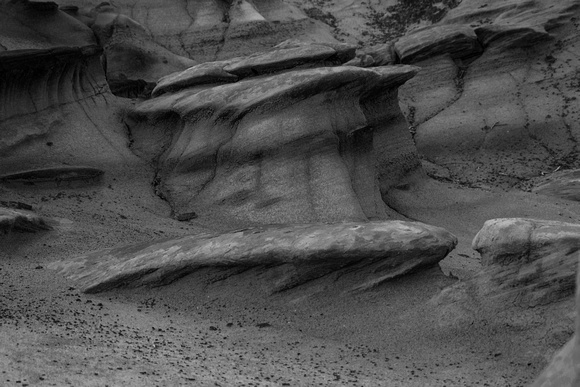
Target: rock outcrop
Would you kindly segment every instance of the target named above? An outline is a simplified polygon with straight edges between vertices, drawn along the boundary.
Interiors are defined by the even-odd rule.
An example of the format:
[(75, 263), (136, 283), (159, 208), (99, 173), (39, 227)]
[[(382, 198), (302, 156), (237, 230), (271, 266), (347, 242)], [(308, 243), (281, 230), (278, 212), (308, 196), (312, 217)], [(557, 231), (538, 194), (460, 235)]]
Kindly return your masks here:
[(580, 385), (580, 270), (578, 270), (576, 297), (576, 318), (575, 335), (569, 341), (554, 357), (551, 362), (533, 384), (532, 387), (574, 387)]
[[(452, 180), (473, 185), (481, 184), (510, 188), (515, 187), (527, 189), (527, 180), (558, 169), (578, 167), (577, 146), (580, 131), (578, 111), (572, 107), (580, 97), (577, 79), (578, 56), (574, 54), (580, 50), (579, 27), (580, 3), (576, 0), (554, 2), (545, 0), (529, 1), (502, 1), (472, 0), (463, 2), (453, 9), (437, 24), (400, 39), (396, 44), (403, 61), (420, 66), (422, 70), (414, 79), (401, 88), (401, 106), (411, 125), (419, 153), (429, 161), (448, 169)], [(478, 54), (477, 43), (484, 49)]]
[[(338, 42), (332, 35), (329, 26), (317, 20), (310, 18), (299, 8), (283, 0), (262, 0), (225, 2), (212, 0), (207, 0), (192, 2), (184, 2), (180, 0), (169, 0), (161, 2), (152, 0), (140, 1), (137, 7), (133, 0), (114, 1), (114, 12), (127, 16), (141, 25), (157, 44), (180, 56), (192, 59), (200, 63), (248, 55), (268, 49), (289, 38), (293, 38), (308, 42)], [(66, 2), (75, 5), (81, 10), (98, 6), (100, 1), (73, 1)]]
[[(325, 46), (314, 45), (311, 49), (280, 49), (276, 52), (230, 62), (207, 63), (161, 81), (155, 92), (159, 97), (141, 103), (132, 111), (130, 124), (135, 152), (159, 164), (158, 189), (171, 204), (175, 215), (193, 212), (203, 215), (214, 211), (231, 219), (262, 223), (284, 223), (378, 219), (385, 219), (393, 215), (381, 198), (406, 174), (421, 167), (397, 101), (397, 88), (415, 74), (415, 68), (410, 66), (364, 69), (353, 67), (322, 67), (281, 72), (273, 75), (249, 77), (234, 83), (225, 74), (232, 74), (240, 78), (250, 74), (279, 70), (300, 63), (309, 67), (337, 57), (337, 51)], [(175, 90), (170, 93), (160, 94), (166, 90)], [(182, 84), (188, 87), (176, 91)]]
[[(578, 253), (580, 249), (580, 225), (561, 222), (518, 218), (488, 220), (473, 241), (473, 248), (481, 254), (483, 269), (471, 278), (443, 290), (433, 301), (443, 321), (454, 321), (490, 318), (516, 310), (522, 313), (527, 310), (555, 305), (553, 315), (563, 314), (557, 305), (569, 299), (574, 292)], [(566, 307), (563, 303), (560, 309)]]
[(580, 170), (568, 170), (566, 171), (556, 172), (539, 179), (536, 181), (532, 191), (538, 194), (557, 197), (569, 200), (580, 201)]
[(260, 267), (275, 273), (264, 286), (272, 291), (285, 290), (347, 267), (359, 270), (371, 267), (371, 274), (351, 290), (364, 290), (410, 272), (435, 265), (453, 249), (457, 242), (456, 238), (444, 229), (419, 223), (397, 221), (383, 222), (298, 225), (254, 228), (217, 235), (197, 235), (165, 241), (109, 249), (88, 254), (72, 260), (54, 263), (51, 268), (60, 269), (73, 280), (78, 281), (84, 292), (99, 292), (122, 286), (160, 285), (168, 284), (203, 267), (246, 269)]
[[(122, 104), (111, 94), (104, 75), (100, 59), (102, 52), (92, 30), (82, 23), (59, 9), (55, 3), (30, 2), (26, 0), (0, 2), (0, 127), (0, 174), (6, 183), (19, 173), (33, 173), (28, 176), (36, 180), (35, 170), (42, 170), (46, 179), (68, 179), (79, 172), (74, 166), (82, 166), (94, 176), (95, 171), (114, 171), (127, 176), (146, 173), (143, 162), (133, 155), (127, 147), (126, 129), (121, 123), (119, 110)], [(133, 166), (137, 169), (128, 173)]]
[(580, 225), (560, 222), (525, 219), (496, 219), (486, 222), (473, 241), (473, 248), (480, 253), (485, 274), (478, 276), (479, 287), (484, 293), (500, 295), (515, 303), (531, 307), (557, 301), (573, 294), (578, 254), (580, 250)]
[(115, 95), (125, 97), (149, 96), (158, 79), (169, 74), (183, 70), (197, 63), (191, 59), (177, 55), (155, 42), (142, 25), (125, 15), (119, 14), (113, 6), (108, 3), (102, 3), (95, 7), (79, 8), (74, 6), (64, 7), (62, 10), (91, 27), (100, 45), (104, 50), (103, 63), (110, 88)]
[(7, 233), (12, 231), (25, 232), (34, 232), (46, 230), (50, 230), (51, 228), (43, 218), (32, 211), (0, 207), (0, 234)]

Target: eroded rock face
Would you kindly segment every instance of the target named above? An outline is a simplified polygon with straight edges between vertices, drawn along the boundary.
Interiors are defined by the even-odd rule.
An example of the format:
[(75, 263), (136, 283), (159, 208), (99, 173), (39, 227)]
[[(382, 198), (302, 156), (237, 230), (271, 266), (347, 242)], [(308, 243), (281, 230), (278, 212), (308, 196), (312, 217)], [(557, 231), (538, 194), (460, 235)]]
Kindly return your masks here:
[(264, 267), (276, 273), (268, 287), (273, 291), (285, 290), (347, 267), (360, 270), (366, 267), (372, 268), (372, 274), (351, 290), (363, 290), (418, 269), (433, 266), (447, 255), (456, 245), (457, 239), (444, 229), (415, 222), (390, 221), (384, 222), (296, 225), (290, 226), (272, 226), (247, 229), (219, 235), (197, 235), (154, 243), (129, 246), (91, 253), (73, 260), (54, 263), (51, 268), (60, 269), (70, 278), (79, 282), (85, 292), (99, 292), (122, 286), (161, 285), (170, 283), (198, 269), (206, 267), (221, 268), (241, 268)]
[(532, 387), (572, 387), (580, 385), (580, 269), (578, 271), (576, 298), (576, 318), (575, 335), (569, 341), (554, 357), (548, 366), (533, 384)]
[[(577, 144), (580, 131), (578, 111), (574, 106), (580, 95), (580, 88), (577, 81), (578, 56), (572, 53), (580, 51), (579, 28), (579, 3), (575, 0), (558, 1), (490, 1), (469, 0), (454, 8), (436, 25), (425, 30), (433, 33), (418, 32), (424, 39), (413, 39), (413, 35), (401, 38), (397, 44), (404, 61), (422, 67), (419, 75), (401, 88), (401, 105), (415, 133), (414, 137), (419, 153), (431, 162), (448, 169), (451, 179), (472, 185), (483, 184), (507, 188), (516, 187), (529, 189), (528, 180), (561, 167), (571, 168), (578, 167)], [(445, 34), (436, 33), (438, 28), (471, 31), (462, 35), (476, 38), (483, 50), (478, 57), (468, 57), (474, 53), (455, 44), (446, 45)], [(405, 60), (405, 52), (420, 53)]]
[[(191, 58), (199, 63), (219, 60), (248, 55), (268, 49), (289, 38), (294, 38), (308, 42), (338, 42), (331, 34), (330, 27), (319, 21), (310, 18), (299, 8), (282, 0), (224, 1), (208, 0), (184, 2), (180, 0), (170, 0), (161, 2), (154, 0), (140, 1), (137, 6), (133, 0), (114, 1), (115, 11), (129, 17), (142, 26), (157, 44), (180, 56)], [(88, 7), (95, 7), (101, 4), (100, 0), (83, 1), (68, 1), (81, 9)]]
[(569, 200), (580, 201), (580, 170), (568, 170), (553, 173), (538, 180), (532, 190), (533, 192), (544, 195), (557, 197)]
[(129, 17), (119, 13), (110, 3), (103, 3), (93, 8), (64, 7), (64, 11), (91, 27), (104, 51), (103, 63), (111, 90), (117, 96), (126, 97), (149, 96), (158, 79), (169, 74), (183, 70), (197, 63), (191, 59), (177, 55), (155, 42), (142, 25)]
[(12, 231), (27, 232), (34, 232), (46, 230), (50, 230), (51, 228), (42, 217), (31, 211), (25, 210), (0, 207), (0, 234), (8, 233)]
[[(290, 71), (274, 75), (247, 78), (238, 82), (219, 85), (196, 85), (143, 102), (134, 109), (131, 123), (135, 152), (159, 162), (159, 189), (172, 205), (175, 215), (192, 212), (199, 214), (215, 211), (228, 218), (261, 223), (281, 223), (381, 219), (387, 218), (390, 211), (381, 198), (402, 176), (420, 167), (406, 124), (397, 104), (397, 87), (414, 75), (415, 67), (378, 67), (372, 70), (349, 67), (327, 67)], [(186, 82), (179, 75), (174, 83), (160, 83), (169, 87)]]
[(92, 30), (78, 20), (59, 10), (55, 3), (43, 3), (22, 1), (4, 1), (0, 3), (0, 99), (0, 172), (4, 183), (20, 173), (42, 170), (46, 179), (67, 179), (78, 172), (73, 166), (80, 165), (88, 171), (114, 171), (124, 174), (137, 164), (142, 169), (143, 164), (127, 147), (126, 128), (122, 125), (117, 112), (120, 105), (109, 90), (100, 61), (102, 50), (98, 45)]
[(578, 253), (580, 249), (580, 225), (560, 222), (525, 219), (495, 219), (486, 222), (473, 241), (473, 248), (481, 254), (482, 263), (487, 277), (481, 284), (489, 294), (503, 294), (514, 302), (532, 307), (536, 305), (553, 302), (567, 297), (573, 293)]
[[(578, 254), (580, 250), (580, 225), (561, 222), (518, 218), (488, 220), (474, 239), (472, 247), (481, 254), (483, 269), (471, 278), (443, 290), (433, 301), (442, 321), (456, 322), (490, 318), (502, 319), (511, 314), (521, 314), (532, 308), (553, 307), (550, 313), (563, 316), (567, 310), (566, 302), (574, 292)], [(524, 319), (524, 324), (531, 324)]]

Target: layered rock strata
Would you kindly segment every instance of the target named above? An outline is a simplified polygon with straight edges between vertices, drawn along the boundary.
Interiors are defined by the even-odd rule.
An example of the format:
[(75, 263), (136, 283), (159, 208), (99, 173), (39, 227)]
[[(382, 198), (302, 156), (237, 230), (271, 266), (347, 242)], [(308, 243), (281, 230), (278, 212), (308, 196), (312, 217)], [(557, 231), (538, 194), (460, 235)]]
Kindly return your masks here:
[(123, 286), (164, 285), (202, 268), (227, 269), (246, 270), (260, 267), (268, 273), (263, 285), (270, 291), (279, 291), (291, 288), (347, 267), (351, 270), (367, 270), (370, 274), (362, 279), (352, 290), (364, 290), (410, 272), (435, 265), (453, 249), (457, 242), (456, 238), (444, 229), (419, 223), (396, 221), (384, 222), (296, 225), (253, 228), (216, 235), (197, 235), (176, 239), (109, 249), (88, 254), (72, 260), (51, 264), (52, 268), (59, 269), (71, 279), (77, 281), (85, 292), (92, 293)]
[(175, 72), (183, 70), (197, 63), (191, 59), (177, 55), (155, 42), (142, 25), (125, 15), (119, 14), (113, 6), (108, 3), (103, 3), (93, 8), (81, 8), (74, 6), (65, 7), (61, 9), (68, 14), (83, 22), (93, 30), (100, 46), (104, 49), (103, 58), (103, 64), (111, 91), (117, 96), (128, 97), (148, 96), (159, 78)]
[[(136, 153), (153, 161), (159, 165), (158, 190), (170, 203), (176, 215), (193, 212), (200, 214), (215, 211), (228, 218), (261, 223), (274, 223), (385, 219), (390, 214), (381, 197), (406, 174), (420, 168), (413, 144), (397, 102), (397, 87), (415, 75), (415, 68), (408, 66), (375, 68), (371, 70), (352, 67), (323, 67), (285, 71), (273, 75), (259, 76), (263, 72), (282, 70), (299, 62), (308, 67), (314, 66), (322, 59), (337, 57), (337, 51), (325, 46), (314, 46), (309, 49), (279, 49), (277, 55), (272, 53), (235, 61), (207, 63), (161, 81), (155, 92), (158, 97), (141, 103), (132, 111), (130, 124)], [(231, 82), (250, 73), (259, 75)]]
[[(0, 2), (0, 127), (0, 172), (3, 182), (11, 182), (16, 174), (34, 171), (44, 171), (44, 178), (59, 180), (68, 179), (79, 172), (74, 166), (82, 165), (85, 172), (114, 171), (124, 174), (129, 166), (144, 165), (127, 147), (126, 128), (122, 125), (117, 112), (120, 105), (110, 92), (101, 64), (102, 49), (98, 45), (92, 30), (76, 19), (59, 10), (56, 4), (22, 0)], [(32, 179), (38, 179), (39, 175), (33, 173)]]
[(401, 89), (401, 105), (412, 127), (419, 153), (429, 161), (449, 170), (450, 179), (469, 184), (529, 189), (528, 180), (554, 170), (578, 167), (577, 146), (580, 131), (578, 111), (573, 106), (580, 96), (577, 78), (578, 58), (576, 54), (580, 47), (579, 32), (580, 3), (576, 0), (553, 2), (544, 0), (526, 1), (495, 1), (473, 0), (463, 2), (435, 25), (402, 37), (395, 45), (402, 61), (420, 66), (422, 71)]
[[(307, 42), (338, 42), (332, 35), (329, 26), (319, 21), (309, 18), (302, 10), (282, 0), (224, 1), (207, 0), (192, 2), (186, 2), (175, 0), (161, 2), (150, 0), (136, 2), (132, 0), (114, 1), (114, 12), (127, 16), (141, 25), (157, 44), (180, 56), (191, 58), (199, 63), (226, 59), (239, 56), (243, 56), (268, 49), (289, 38), (295, 38)], [(79, 1), (68, 1), (78, 7), (82, 14), (100, 4), (101, 0)]]
[(553, 315), (564, 314), (561, 308), (566, 308), (566, 302), (574, 292), (578, 253), (580, 249), (580, 225), (561, 222), (518, 218), (488, 220), (474, 239), (472, 247), (481, 254), (483, 269), (471, 278), (443, 290), (433, 301), (443, 320), (451, 319), (457, 321), (489, 318), (500, 314), (521, 313), (532, 308), (553, 307)]
[(34, 232), (52, 229), (42, 217), (31, 211), (20, 209), (4, 208), (0, 206), (0, 234), (4, 233), (8, 233), (12, 231), (25, 232)]

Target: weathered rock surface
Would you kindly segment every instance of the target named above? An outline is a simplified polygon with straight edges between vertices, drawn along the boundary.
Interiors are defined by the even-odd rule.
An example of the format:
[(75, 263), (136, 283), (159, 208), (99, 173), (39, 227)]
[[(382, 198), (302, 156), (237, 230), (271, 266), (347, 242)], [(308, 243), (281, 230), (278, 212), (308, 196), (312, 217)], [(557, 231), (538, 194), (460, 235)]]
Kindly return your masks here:
[(578, 270), (576, 297), (576, 318), (575, 335), (569, 341), (554, 357), (551, 362), (534, 383), (531, 387), (572, 387), (580, 385), (580, 270)]
[(303, 68), (333, 66), (352, 59), (355, 53), (354, 47), (346, 45), (300, 44), (293, 42), (283, 42), (283, 43), (266, 52), (258, 53), (246, 57), (234, 58), (225, 61), (209, 62), (194, 66), (184, 71), (172, 74), (160, 79), (152, 94), (154, 96), (158, 96), (169, 91), (175, 91), (188, 87), (207, 84), (217, 84), (234, 82), (242, 78), (278, 72), (294, 68)]
[[(180, 0), (169, 0), (162, 2), (154, 0), (139, 1), (138, 5), (132, 0), (114, 1), (115, 12), (131, 18), (141, 25), (153, 39), (159, 45), (180, 56), (188, 57), (198, 62), (213, 61), (248, 55), (266, 50), (287, 39), (294, 38), (309, 42), (338, 42), (331, 34), (331, 28), (323, 23), (310, 18), (299, 8), (282, 0), (262, 0), (226, 2), (207, 0), (185, 3)], [(68, 1), (81, 9), (87, 7), (91, 8), (100, 5), (100, 0), (83, 1)]]
[(381, 198), (402, 176), (421, 167), (397, 101), (397, 87), (414, 75), (416, 68), (409, 66), (366, 69), (351, 67), (326, 67), (291, 71), (269, 76), (248, 78), (238, 82), (214, 86), (198, 86), (163, 95), (140, 104), (133, 110), (131, 127), (134, 151), (159, 163), (159, 190), (171, 203), (175, 214), (194, 212), (201, 215), (215, 211), (231, 219), (262, 223), (284, 223), (378, 219), (386, 219), (390, 212)]
[[(70, 178), (75, 165), (83, 165), (89, 171), (116, 171), (123, 174), (144, 174), (143, 162), (133, 155), (127, 147), (126, 128), (122, 125), (118, 112), (121, 104), (111, 94), (104, 75), (100, 59), (102, 50), (97, 44), (93, 31), (81, 22), (63, 12), (53, 3), (20, 1), (1, 1), (0, 6), (0, 82), (0, 173), (7, 182), (10, 174), (42, 170), (52, 178)], [(127, 173), (132, 167), (137, 167), (135, 171)], [(45, 168), (56, 168), (51, 172)]]
[(395, 43), (395, 49), (402, 63), (414, 63), (426, 59), (445, 54), (450, 55), (453, 59), (468, 58), (480, 54), (482, 51), (481, 45), (475, 32), (472, 28), (460, 25), (438, 25), (425, 28), (404, 36)]
[(457, 239), (444, 229), (419, 223), (397, 221), (383, 222), (272, 226), (247, 229), (219, 235), (196, 235), (179, 239), (109, 249), (88, 254), (73, 260), (55, 263), (52, 267), (63, 271), (68, 277), (79, 282), (85, 292), (99, 292), (122, 286), (157, 285), (167, 284), (196, 270), (205, 267), (239, 267), (243, 268), (266, 267), (279, 273), (273, 283), (268, 285), (275, 291), (290, 288), (348, 266), (360, 268), (372, 265), (374, 275), (364, 280), (356, 289), (366, 289), (418, 269), (433, 266), (447, 255), (456, 245)]
[(560, 222), (525, 219), (495, 219), (487, 222), (473, 240), (473, 248), (480, 253), (485, 274), (478, 279), (484, 292), (490, 294), (501, 294), (516, 303), (532, 307), (538, 305), (557, 301), (571, 295), (574, 290), (576, 268), (580, 246), (580, 225)]
[(12, 231), (27, 232), (35, 232), (45, 230), (50, 230), (51, 228), (42, 217), (30, 211), (25, 210), (0, 207), (0, 233), (8, 233)]
[(152, 38), (140, 24), (126, 15), (119, 14), (113, 6), (108, 3), (102, 3), (93, 8), (65, 7), (64, 11), (87, 24), (92, 29), (104, 51), (104, 65), (108, 82), (113, 93), (118, 96), (127, 97), (148, 96), (159, 78), (185, 69), (197, 63), (189, 58), (179, 56), (158, 44)]
[[(561, 222), (518, 218), (488, 220), (474, 239), (472, 247), (481, 254), (483, 269), (473, 277), (443, 290), (433, 301), (443, 320), (458, 321), (464, 319), (479, 319), (500, 314), (510, 314), (510, 310), (519, 310), (521, 314), (526, 310), (554, 305), (553, 315), (564, 314), (558, 307), (558, 302), (568, 300), (574, 291), (578, 254), (580, 247), (580, 225)], [(523, 325), (531, 323), (523, 321)]]
[(539, 194), (557, 197), (570, 200), (580, 201), (580, 170), (567, 170), (553, 173), (536, 181), (532, 191)]
[[(438, 28), (473, 29), (484, 49), (479, 57), (459, 60), (456, 53), (424, 55), (421, 61), (410, 61), (423, 68), (417, 76), (401, 88), (401, 106), (415, 133), (414, 137), (419, 153), (430, 162), (448, 169), (452, 180), (468, 184), (482, 184), (507, 188), (517, 187), (528, 189), (528, 180), (561, 167), (578, 168), (577, 145), (580, 132), (578, 111), (574, 106), (580, 95), (576, 74), (579, 61), (577, 54), (580, 48), (579, 2), (575, 0), (552, 1), (486, 1), (472, 0), (463, 2), (456, 8), (451, 10), (437, 25), (430, 28), (434, 31)], [(424, 47), (429, 47), (439, 41), (440, 36), (434, 33), (425, 37)], [(399, 47), (412, 37), (404, 37), (397, 43)]]
[(94, 181), (98, 179), (103, 175), (104, 171), (96, 168), (77, 166), (63, 166), (65, 167), (48, 168), (44, 168), (26, 171), (23, 171), (6, 175), (0, 176), (0, 183), (14, 183), (33, 184), (39, 182), (57, 182), (55, 183), (74, 181)]

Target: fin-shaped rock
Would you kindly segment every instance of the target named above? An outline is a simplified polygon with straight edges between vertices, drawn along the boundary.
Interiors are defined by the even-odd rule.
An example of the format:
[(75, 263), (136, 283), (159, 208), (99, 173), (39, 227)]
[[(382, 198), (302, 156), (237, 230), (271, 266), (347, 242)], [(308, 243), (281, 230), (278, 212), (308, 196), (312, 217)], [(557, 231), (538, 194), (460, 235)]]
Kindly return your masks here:
[(384, 222), (268, 226), (248, 229), (217, 235), (195, 235), (182, 238), (109, 249), (91, 253), (69, 261), (63, 261), (50, 265), (55, 269), (59, 269), (72, 280), (78, 281), (85, 292), (98, 292), (124, 286), (154, 285), (167, 284), (202, 267), (272, 267), (286, 265), (289, 274), (271, 286), (275, 290), (287, 289), (356, 263), (366, 266), (375, 265), (375, 277), (366, 279), (358, 288), (371, 287), (390, 279), (421, 268), (434, 265), (446, 256), (456, 245), (457, 239), (444, 229), (415, 222), (392, 221)]

